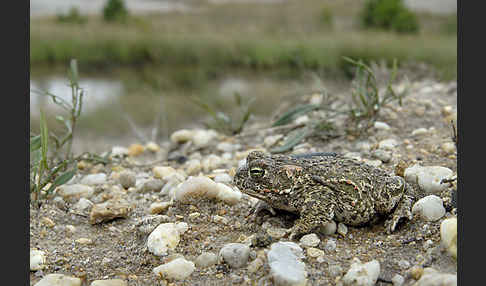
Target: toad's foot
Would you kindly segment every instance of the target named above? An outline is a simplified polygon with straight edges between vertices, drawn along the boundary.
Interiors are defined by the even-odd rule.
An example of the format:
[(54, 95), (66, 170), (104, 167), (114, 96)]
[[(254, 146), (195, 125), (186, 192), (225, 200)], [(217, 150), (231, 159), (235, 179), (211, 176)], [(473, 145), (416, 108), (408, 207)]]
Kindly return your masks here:
[(246, 217), (251, 221), (257, 221), (258, 217), (258, 215), (261, 211), (265, 210), (269, 211), (272, 215), (276, 215), (276, 213), (274, 209), (267, 203), (265, 201), (259, 200), (256, 205), (252, 208)]
[(401, 220), (406, 219), (411, 220), (413, 216), (411, 210), (412, 203), (413, 201), (413, 197), (409, 195), (405, 194), (402, 198), (400, 202), (395, 210), (389, 219), (385, 221), (385, 231), (389, 234), (393, 233), (395, 231), (396, 227), (400, 221)]

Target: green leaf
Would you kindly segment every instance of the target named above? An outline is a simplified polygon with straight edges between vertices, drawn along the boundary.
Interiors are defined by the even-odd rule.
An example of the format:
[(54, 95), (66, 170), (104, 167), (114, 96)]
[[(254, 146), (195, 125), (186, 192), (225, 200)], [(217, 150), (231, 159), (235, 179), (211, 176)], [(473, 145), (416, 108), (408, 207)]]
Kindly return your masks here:
[(285, 113), (277, 120), (273, 123), (272, 127), (278, 126), (286, 124), (290, 122), (296, 117), (301, 114), (305, 114), (311, 111), (315, 110), (319, 108), (319, 105), (311, 104), (307, 104), (303, 105), (300, 105), (289, 111)]
[(289, 150), (299, 143), (309, 135), (313, 132), (310, 128), (302, 128), (295, 132), (293, 136), (288, 138), (284, 143), (282, 146), (270, 150), (271, 153), (280, 153)]
[(41, 159), (41, 152), (40, 147), (39, 149), (32, 151), (30, 158), (32, 164), (33, 164), (36, 168)]
[(75, 170), (71, 170), (73, 171), (69, 171), (62, 174), (56, 178), (50, 187), (47, 192), (48, 193), (52, 192), (55, 188), (66, 183), (67, 182), (75, 175)]
[(39, 135), (32, 137), (30, 140), (30, 152), (32, 152), (41, 148), (41, 135)]
[(40, 133), (41, 139), (42, 163), (46, 169), (47, 167), (47, 162), (48, 142), (48, 132), (47, 123), (43, 112), (41, 110), (40, 117), (40, 129), (41, 135)]

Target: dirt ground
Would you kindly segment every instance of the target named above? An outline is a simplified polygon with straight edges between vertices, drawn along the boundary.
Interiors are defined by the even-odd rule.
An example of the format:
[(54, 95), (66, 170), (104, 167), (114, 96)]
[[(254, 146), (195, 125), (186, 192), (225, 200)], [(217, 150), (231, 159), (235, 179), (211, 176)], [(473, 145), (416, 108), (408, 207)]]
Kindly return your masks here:
[[(135, 188), (124, 189), (113, 177), (122, 169), (129, 169), (138, 174), (145, 173), (152, 178), (154, 165), (134, 166), (151, 162), (156, 158), (161, 158), (156, 166), (171, 166), (177, 170), (184, 170), (184, 165), (169, 159), (178, 154), (189, 158), (196, 157), (203, 159), (213, 154), (224, 158), (216, 168), (201, 171), (202, 175), (211, 176), (219, 171), (231, 175), (245, 151), (257, 148), (268, 150), (272, 147), (264, 145), (264, 140), (284, 130), (269, 128), (269, 118), (254, 118), (239, 136), (220, 135), (209, 146), (196, 150), (189, 145), (170, 142), (157, 142), (162, 149), (154, 154), (147, 150), (137, 156), (128, 156), (125, 161), (102, 165), (87, 164), (78, 172), (79, 177), (92, 173), (106, 173), (108, 180), (95, 188), (95, 193), (88, 199), (97, 204), (114, 197), (115, 190), (132, 207), (127, 216), (98, 224), (90, 224), (86, 213), (79, 213), (72, 208), (78, 199), (53, 199), (57, 193), (39, 207), (31, 203), (30, 212), (30, 247), (46, 252), (45, 269), (30, 272), (30, 285), (34, 285), (46, 274), (61, 273), (83, 279), (83, 285), (90, 285), (94, 280), (120, 278), (133, 285), (273, 285), (267, 261), (255, 272), (250, 272), (247, 266), (235, 269), (223, 262), (204, 268), (198, 268), (184, 280), (159, 279), (153, 272), (154, 268), (181, 255), (187, 260), (193, 261), (203, 252), (218, 253), (225, 244), (244, 241), (253, 235), (259, 238), (258, 243), (252, 243), (249, 263), (269, 249), (271, 243), (288, 239), (269, 234), (278, 229), (292, 227), (295, 216), (279, 212), (275, 217), (268, 213), (261, 213), (262, 224), (250, 221), (246, 218), (252, 207), (250, 199), (244, 194), (236, 205), (231, 205), (205, 197), (194, 199), (187, 203), (176, 202), (162, 213), (162, 222), (186, 222), (190, 228), (181, 236), (180, 243), (161, 258), (147, 251), (147, 234), (140, 231), (137, 224), (149, 215), (149, 206), (156, 201), (169, 201), (168, 197), (159, 191), (139, 192)], [(457, 112), (456, 82), (440, 83), (428, 78), (410, 82), (402, 81), (394, 87), (399, 90), (409, 86), (409, 91), (401, 107), (395, 102), (381, 109), (378, 121), (388, 124), (388, 129), (373, 128), (362, 136), (344, 135), (330, 138), (312, 137), (289, 152), (337, 152), (376, 162), (372, 154), (381, 140), (393, 138), (399, 143), (392, 150), (391, 160), (378, 166), (393, 173), (397, 164), (404, 161), (408, 165), (419, 163), (424, 166), (442, 166), (457, 172), (456, 152), (443, 144), (452, 142), (452, 130), (450, 119), (455, 120)], [(307, 285), (336, 285), (349, 268), (354, 256), (365, 262), (376, 259), (381, 265), (380, 278), (389, 281), (396, 273), (406, 278), (405, 285), (414, 285), (408, 271), (414, 266), (432, 267), (442, 272), (456, 274), (457, 262), (441, 247), (440, 224), (445, 218), (454, 216), (455, 209), (449, 209), (439, 221), (426, 222), (417, 217), (405, 223), (392, 235), (385, 234), (382, 222), (373, 226), (349, 227), (346, 234), (319, 235), (321, 241), (316, 248), (324, 250), (325, 255), (319, 259), (307, 256), (303, 259), (307, 273)], [(224, 152), (216, 146), (223, 141), (235, 146), (233, 150)], [(341, 274), (330, 273), (329, 268), (336, 265), (343, 269)], [(308, 103), (313, 95), (305, 95), (298, 99), (300, 103)], [(324, 248), (331, 239), (337, 244), (334, 250)], [(285, 110), (289, 103), (283, 103), (279, 110)], [(215, 214), (225, 219), (215, 220)], [(391, 285), (379, 281), (376, 285)], [(349, 96), (337, 96), (343, 100)], [(79, 238), (88, 238), (89, 242), (84, 241)], [(336, 122), (339, 127), (344, 122)]]

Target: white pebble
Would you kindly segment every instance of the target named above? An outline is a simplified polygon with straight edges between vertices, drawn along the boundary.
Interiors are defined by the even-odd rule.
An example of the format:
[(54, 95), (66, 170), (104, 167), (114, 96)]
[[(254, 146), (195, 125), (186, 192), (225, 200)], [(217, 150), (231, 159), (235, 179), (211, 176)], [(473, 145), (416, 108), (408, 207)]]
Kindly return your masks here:
[(173, 203), (171, 202), (155, 202), (151, 204), (149, 208), (149, 213), (152, 214), (160, 214), (166, 211)]
[(451, 217), (453, 218), (445, 219), (441, 224), (440, 229), (441, 239), (441, 243), (447, 250), (449, 254), (455, 258), (457, 258), (457, 218), (455, 217)]
[(374, 128), (380, 130), (389, 130), (390, 128), (390, 127), (387, 123), (383, 122), (376, 121), (374, 124)]
[(216, 145), (216, 149), (222, 152), (226, 152), (230, 153), (235, 151), (241, 148), (241, 146), (242, 145), (233, 143), (225, 142), (221, 142)]
[(326, 242), (324, 246), (324, 249), (330, 252), (334, 251), (336, 248), (337, 247), (335, 239), (331, 238), (329, 238)]
[(188, 224), (185, 222), (179, 222), (178, 224), (177, 222), (175, 226), (178, 231), (180, 235), (184, 234), (189, 228)]
[(320, 228), (320, 233), (321, 233), (325, 235), (331, 235), (335, 233), (337, 229), (337, 225), (336, 225), (335, 221), (330, 221), (330, 222), (325, 224), (325, 225)]
[(153, 230), (148, 237), (147, 242), (147, 246), (149, 251), (153, 254), (159, 256), (165, 255), (169, 249), (174, 249), (178, 244), (180, 240), (180, 234), (178, 229), (174, 223), (163, 223)]
[(305, 270), (305, 264), (300, 260), (301, 256), (295, 253), (296, 251), (302, 253), (302, 249), (295, 243), (285, 243), (279, 242), (271, 245), (271, 247), (267, 254), (268, 263), (270, 267), (270, 272), (276, 285), (306, 285), (307, 281), (307, 273)]
[(248, 261), (250, 253), (250, 249), (247, 245), (239, 243), (230, 243), (223, 246), (218, 255), (229, 265), (233, 268), (239, 268), (245, 265)]
[(184, 178), (184, 176), (178, 172), (173, 168), (169, 166), (154, 166), (152, 170), (153, 173), (155, 178), (161, 179), (165, 182), (166, 182), (173, 176), (177, 176), (181, 177), (182, 181)]
[(106, 174), (102, 173), (99, 173), (95, 174), (90, 174), (83, 177), (80, 181), (81, 184), (88, 185), (98, 185), (106, 183), (106, 178), (107, 178)]
[(412, 214), (417, 214), (426, 221), (436, 221), (445, 215), (445, 209), (443, 206), (443, 202), (441, 198), (435, 195), (430, 195), (425, 197), (424, 197), (419, 200), (413, 205), (412, 210)]
[(217, 263), (217, 255), (211, 252), (204, 252), (198, 256), (195, 261), (195, 265), (200, 268), (203, 268), (211, 266)]
[(219, 174), (214, 177), (214, 181), (217, 183), (231, 183), (233, 179), (232, 178), (229, 174), (225, 173), (221, 174)]
[(129, 170), (125, 170), (120, 173), (119, 176), (118, 180), (119, 182), (123, 187), (123, 188), (127, 189), (136, 185), (136, 177), (135, 173)]
[(392, 278), (391, 280), (393, 284), (393, 286), (401, 286), (403, 285), (405, 281), (404, 277), (398, 274), (395, 274)]
[(456, 150), (456, 148), (455, 143), (451, 142), (446, 142), (441, 145), (441, 149), (448, 154), (454, 153)]
[(201, 165), (204, 172), (208, 172), (210, 171), (218, 168), (224, 164), (224, 162), (222, 158), (214, 154), (210, 154), (209, 156), (204, 157), (201, 161)]
[(30, 249), (30, 271), (35, 271), (43, 269), (45, 266), (46, 261), (45, 252), (43, 251), (38, 250), (34, 249)]
[(40, 280), (40, 281), (33, 285), (36, 286), (81, 286), (82, 282), (80, 278), (72, 277), (62, 274), (49, 274), (45, 276)]
[(217, 131), (211, 130), (195, 130), (192, 137), (192, 141), (194, 144), (196, 148), (203, 148), (208, 146), (215, 140), (218, 135)]
[(348, 230), (346, 225), (340, 222), (337, 227), (337, 232), (343, 236), (345, 236), (347, 234)]
[(78, 202), (72, 206), (72, 210), (82, 213), (89, 212), (89, 210), (93, 205), (93, 203), (89, 200), (85, 198), (80, 198)]
[(304, 235), (300, 240), (300, 244), (304, 247), (315, 247), (320, 243), (320, 239), (319, 238), (315, 233), (311, 233), (311, 234)]
[(90, 286), (126, 286), (128, 285), (127, 282), (121, 279), (109, 279), (105, 280), (96, 280), (91, 283)]
[(391, 150), (398, 146), (399, 145), (397, 141), (394, 139), (386, 139), (379, 142), (378, 147), (380, 149)]
[(377, 279), (380, 272), (380, 264), (376, 259), (366, 263), (362, 263), (358, 258), (354, 258), (351, 266), (347, 273), (343, 276), (342, 280), (344, 285), (363, 286), (370, 286), (375, 285)]
[(90, 186), (85, 185), (81, 184), (75, 184), (71, 185), (63, 185), (57, 188), (57, 194), (64, 198), (64, 199), (75, 198), (79, 198), (81, 197), (88, 198), (92, 196), (94, 192), (94, 189)]
[(202, 169), (201, 161), (198, 159), (190, 159), (192, 160), (188, 160), (185, 164), (185, 170), (188, 175), (195, 175), (199, 173)]
[(457, 284), (457, 274), (441, 273), (436, 270), (432, 268), (425, 268), (423, 274), (420, 278), (414, 285), (415, 286), (434, 286), (438, 285), (443, 286), (456, 286)]
[(215, 182), (209, 178), (204, 176), (199, 176), (197, 177), (190, 177), (184, 182), (175, 190), (174, 197), (176, 200), (185, 201), (190, 197), (194, 197), (203, 196), (210, 198), (214, 198), (223, 201), (228, 204), (232, 205), (237, 203), (241, 198), (242, 195), (241, 192), (233, 190), (232, 188), (224, 184)]
[(422, 127), (423, 128), (418, 128), (412, 131), (411, 135), (414, 136), (424, 135), (428, 133), (428, 130), (427, 129)]
[(192, 140), (193, 136), (193, 131), (184, 129), (180, 129), (182, 130), (178, 130), (172, 133), (170, 139), (172, 142), (177, 144), (184, 143), (188, 141)]
[(177, 258), (167, 263), (162, 265), (161, 265), (153, 269), (153, 272), (161, 277), (169, 279), (183, 280), (191, 275), (195, 269), (195, 265), (193, 262), (185, 260), (184, 258)]
[(128, 148), (120, 146), (116, 146), (112, 147), (110, 158), (111, 157), (120, 157), (127, 156), (128, 154)]
[(440, 183), (442, 179), (448, 178), (453, 175), (453, 171), (448, 168), (440, 166), (426, 166), (424, 167), (416, 164), (404, 170), (404, 176), (407, 182), (414, 182), (418, 183), (419, 187), (428, 194), (440, 193), (448, 188), (448, 184), (442, 184)]

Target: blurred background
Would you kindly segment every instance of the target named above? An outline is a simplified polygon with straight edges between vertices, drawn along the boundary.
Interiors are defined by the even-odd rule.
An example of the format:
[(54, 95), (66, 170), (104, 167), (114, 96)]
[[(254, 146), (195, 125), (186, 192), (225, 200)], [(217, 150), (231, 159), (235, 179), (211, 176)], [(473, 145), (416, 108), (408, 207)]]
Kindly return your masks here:
[[(202, 0), (30, 0), (30, 75), (31, 85), (30, 106), (31, 132), (39, 134), (39, 110), (44, 110), (50, 130), (55, 132), (65, 127), (55, 117), (67, 113), (44, 92), (52, 94), (69, 101), (72, 95), (69, 77), (70, 59), (77, 59), (79, 86), (84, 90), (82, 114), (77, 123), (77, 135), (73, 146), (75, 151), (101, 152), (115, 145), (126, 145), (139, 141), (142, 133), (149, 137), (157, 128), (156, 141), (165, 140), (175, 130), (183, 128), (204, 127), (213, 110), (229, 116), (237, 111), (240, 104), (254, 98), (249, 123), (264, 121), (276, 112), (280, 103), (323, 88), (334, 94), (349, 91), (353, 74), (343, 56), (359, 59), (381, 66), (390, 67), (394, 59), (398, 60), (400, 72), (412, 80), (430, 77), (446, 82), (457, 79), (457, 8), (455, 0)], [(235, 102), (235, 93), (241, 95)]]

